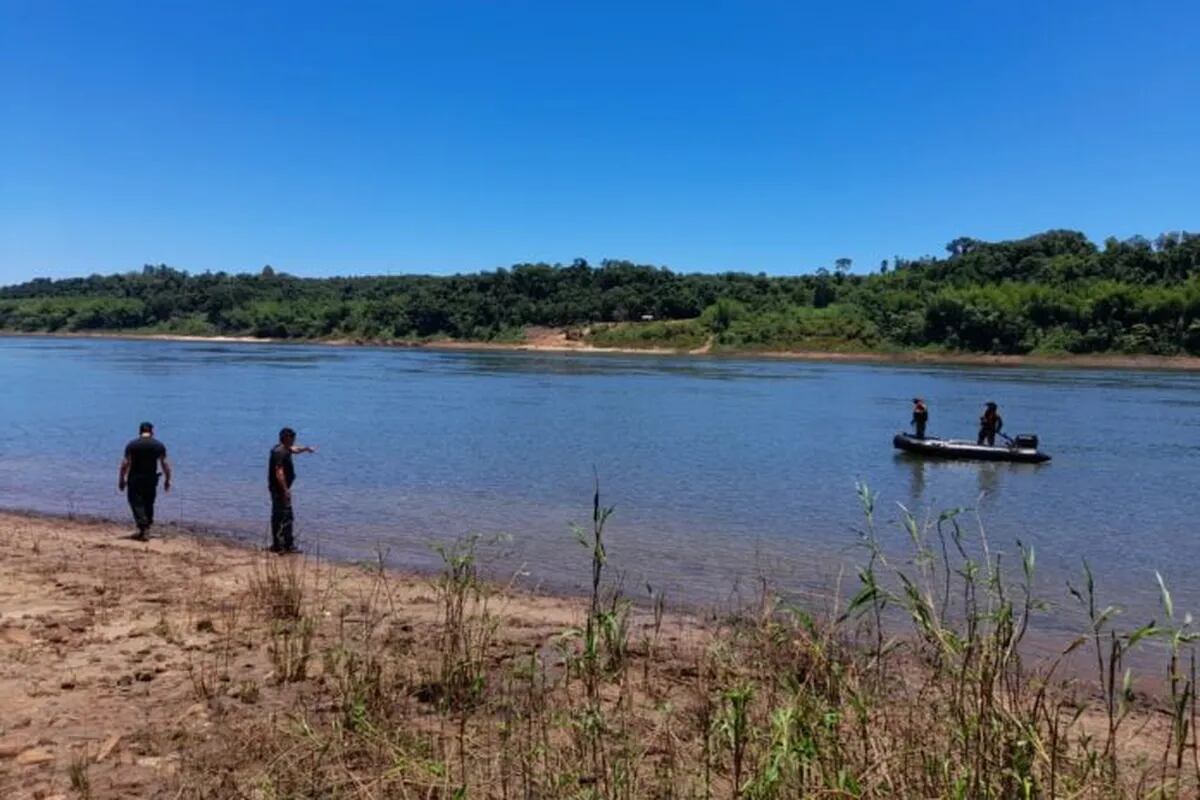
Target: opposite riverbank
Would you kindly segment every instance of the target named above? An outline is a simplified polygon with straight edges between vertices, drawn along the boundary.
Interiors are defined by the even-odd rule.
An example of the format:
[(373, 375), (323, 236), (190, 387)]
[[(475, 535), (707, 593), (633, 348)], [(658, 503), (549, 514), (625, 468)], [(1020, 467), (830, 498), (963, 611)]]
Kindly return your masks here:
[(563, 353), (626, 355), (693, 356), (810, 361), (814, 362), (946, 366), (1023, 367), (1094, 369), (1200, 371), (1200, 357), (1115, 354), (1005, 355), (927, 350), (897, 350), (869, 351), (817, 349), (811, 350), (713, 349), (711, 341), (697, 347), (680, 349), (655, 346), (635, 347), (611, 347), (595, 345), (572, 335), (567, 329), (537, 328), (528, 330), (524, 339), (504, 342), (445, 339), (379, 341), (339, 338), (317, 339), (288, 339), (245, 336), (197, 335), (133, 332), (30, 332), (0, 331), (0, 337), (21, 338), (66, 338), (191, 342), (226, 344), (289, 344), (340, 347), (388, 347), (453, 351)]
[[(1030, 608), (977, 583), (971, 626), (953, 624), (933, 595), (916, 603), (912, 635), (888, 641), (871, 624), (881, 609), (873, 572), (847, 610), (780, 607), (767, 590), (755, 607), (709, 619), (671, 613), (660, 596), (643, 609), (628, 605), (605, 574), (602, 508), (588, 540), (595, 593), (589, 598), (545, 598), (480, 579), (472, 542), (447, 543), (441, 573), (425, 577), (304, 557), (282, 558), (179, 530), (142, 544), (117, 525), (0, 513), (0, 796), (18, 798), (381, 796), (597, 797), (794, 796), (813, 793), (848, 797), (1073, 795), (1138, 796), (1157, 787), (1167, 796), (1188, 796), (1195, 788), (1195, 729), (1172, 725), (1196, 712), (1190, 680), (1181, 675), (1182, 709), (1122, 687), (1120, 656), (1095, 684), (1058, 682), (1051, 664), (1025, 665), (1016, 656)], [(943, 580), (937, 572), (915, 576), (918, 597)], [(1111, 656), (1105, 622), (1099, 622), (1102, 664)]]

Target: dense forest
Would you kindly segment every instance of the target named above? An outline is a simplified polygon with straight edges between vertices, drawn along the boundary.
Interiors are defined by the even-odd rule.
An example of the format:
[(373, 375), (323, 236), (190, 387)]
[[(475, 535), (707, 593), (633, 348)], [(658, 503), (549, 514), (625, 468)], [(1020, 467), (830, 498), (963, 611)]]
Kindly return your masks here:
[(743, 273), (689, 274), (623, 261), (605, 261), (595, 267), (580, 259), (568, 265), (526, 264), (469, 275), (304, 279), (264, 268), (256, 274), (190, 273), (164, 266), (145, 266), (140, 272), (62, 280), (39, 279), (0, 289), (0, 329), (27, 332), (121, 331), (394, 341), (447, 337), (476, 340), (518, 340), (527, 326), (564, 327), (600, 345), (695, 347), (707, 342), (717, 349), (878, 349), (925, 348), (994, 353), (1097, 353), (1200, 354), (1200, 234), (1170, 233), (1155, 238), (1109, 239), (1099, 248), (1079, 232), (1055, 230), (1018, 240), (991, 243), (963, 237), (948, 243), (946, 257), (884, 262), (867, 274), (855, 273), (848, 258), (813, 274), (779, 277)]

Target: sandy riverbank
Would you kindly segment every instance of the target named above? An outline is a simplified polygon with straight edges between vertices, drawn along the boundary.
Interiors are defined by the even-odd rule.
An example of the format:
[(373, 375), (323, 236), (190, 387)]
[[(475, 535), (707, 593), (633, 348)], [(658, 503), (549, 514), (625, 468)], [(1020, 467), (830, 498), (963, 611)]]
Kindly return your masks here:
[[(1063, 779), (1094, 788), (1111, 782), (1086, 768), (1106, 730), (1102, 702), (1086, 684), (1056, 686), (1021, 668), (999, 684), (971, 673), (961, 680), (900, 648), (888, 650), (886, 673), (877, 671), (868, 648), (767, 604), (741, 615), (712, 621), (653, 609), (625, 609), (604, 595), (596, 617), (596, 661), (587, 660), (585, 599), (541, 597), (476, 581), (466, 551), (451, 552), (442, 576), (424, 577), (303, 557), (282, 558), (175, 529), (146, 543), (131, 541), (124, 525), (0, 513), (0, 798), (24, 798), (439, 797), (473, 786), (466, 796), (572, 796), (582, 787), (601, 785), (603, 796), (660, 797), (673, 786), (684, 796), (729, 795), (731, 777), (770, 762), (778, 719), (822, 719), (811, 766), (782, 778), (792, 791), (813, 791), (838, 776), (851, 775), (867, 797), (909, 796), (926, 784), (958, 780), (966, 755), (984, 747), (990, 759), (1027, 758), (1007, 751), (1007, 736), (1036, 737), (1038, 748), (1057, 748), (1054, 761), (1042, 750), (1028, 767), (1043, 781)], [(1117, 741), (1122, 783), (1155, 779), (1169, 723), (1160, 702), (1138, 697)], [(738, 767), (722, 733), (736, 707), (744, 717), (744, 765)], [(1009, 765), (989, 763), (988, 784), (1007, 787)], [(612, 792), (636, 770), (636, 790)], [(971, 661), (998, 656), (983, 642)], [(1171, 780), (1191, 780), (1187, 771), (1166, 770)], [(925, 774), (926, 757), (938, 762), (934, 775)], [(981, 712), (993, 719), (987, 726), (971, 721)]]
[[(279, 666), (270, 653), (271, 623), (255, 615), (252, 593), (268, 556), (244, 547), (175, 530), (145, 543), (128, 540), (128, 527), (105, 522), (73, 521), (0, 512), (0, 798), (81, 797), (71, 773), (85, 771), (93, 798), (179, 796), (165, 793), (186, 769), (183, 742), (198, 747), (219, 731), (213, 720), (234, 724), (252, 717), (264, 719), (295, 706), (304, 687), (274, 680)], [(503, 603), (506, 615), (518, 623), (498, 633), (505, 646), (536, 648), (582, 619), (582, 602), (508, 592)], [(364, 568), (289, 558), (322, 593), (315, 611), (323, 624), (369, 595), (378, 578)], [(438, 614), (429, 578), (392, 574), (388, 586), (389, 614), (404, 621), (404, 636), (430, 644)], [(331, 635), (332, 622), (313, 637), (318, 644)]]
[(242, 336), (196, 336), (192, 335), (94, 332), (23, 333), (3, 331), (0, 336), (12, 337), (87, 338), (216, 343), (221, 344), (296, 344), (341, 347), (369, 346), (438, 350), (645, 355), (696, 356), (845, 363), (968, 366), (1200, 371), (1200, 357), (1110, 354), (1050, 355), (999, 355), (975, 353), (949, 353), (925, 351), (902, 351), (714, 350), (709, 345), (689, 350), (654, 347), (600, 347), (569, 337), (564, 329), (530, 328), (522, 342), (495, 342), (440, 339), (416, 341), (376, 341), (345, 339), (296, 340)]

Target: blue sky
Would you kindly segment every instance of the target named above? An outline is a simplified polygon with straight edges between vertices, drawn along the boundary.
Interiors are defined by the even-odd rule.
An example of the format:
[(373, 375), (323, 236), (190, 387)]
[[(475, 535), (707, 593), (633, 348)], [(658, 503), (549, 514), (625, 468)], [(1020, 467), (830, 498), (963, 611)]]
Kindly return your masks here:
[(1055, 227), (1081, 229), (1095, 239), (1200, 227), (1200, 3), (1190, 0), (1154, 2), (1062, 1), (601, 3), (548, 2), (324, 3), (66, 3), (49, 0), (0, 0), (0, 282), (131, 269), (158, 262), (193, 270), (255, 270), (266, 264), (300, 275), (474, 271), (522, 261), (621, 258), (691, 270), (806, 272), (849, 256), (858, 270), (877, 267), (882, 258), (938, 253), (956, 235), (1007, 239)]

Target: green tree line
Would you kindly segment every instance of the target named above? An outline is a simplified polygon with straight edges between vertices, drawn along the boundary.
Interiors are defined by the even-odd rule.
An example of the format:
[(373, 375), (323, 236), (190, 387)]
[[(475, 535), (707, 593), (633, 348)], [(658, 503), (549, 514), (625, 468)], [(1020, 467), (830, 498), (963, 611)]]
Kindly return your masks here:
[(477, 274), (299, 278), (265, 268), (256, 274), (190, 273), (162, 265), (145, 267), (139, 272), (58, 280), (40, 279), (0, 289), (0, 329), (28, 332), (91, 331), (152, 331), (306, 339), (333, 338), (384, 341), (447, 337), (476, 340), (515, 339), (526, 326), (587, 328), (596, 343), (694, 347), (706, 343), (741, 349), (825, 348), (856, 349), (933, 347), (964, 351), (1015, 354), (1034, 352), (1200, 354), (1200, 234), (1168, 233), (1155, 238), (1109, 239), (1098, 247), (1079, 232), (1054, 230), (1018, 240), (989, 242), (963, 237), (948, 243), (945, 257), (886, 261), (872, 274), (855, 274), (848, 259), (838, 259), (833, 269), (793, 277), (743, 273), (687, 274), (613, 259), (593, 265), (579, 259), (568, 265), (529, 263)]

